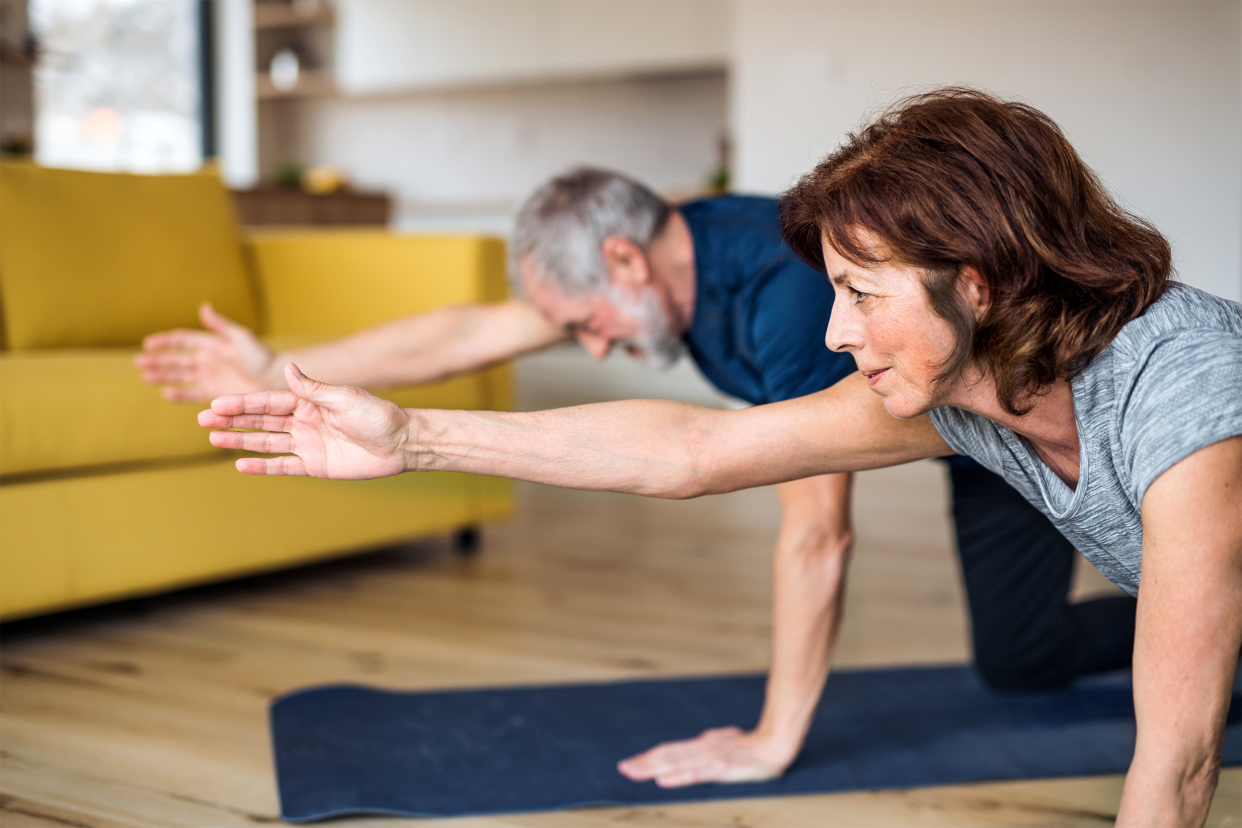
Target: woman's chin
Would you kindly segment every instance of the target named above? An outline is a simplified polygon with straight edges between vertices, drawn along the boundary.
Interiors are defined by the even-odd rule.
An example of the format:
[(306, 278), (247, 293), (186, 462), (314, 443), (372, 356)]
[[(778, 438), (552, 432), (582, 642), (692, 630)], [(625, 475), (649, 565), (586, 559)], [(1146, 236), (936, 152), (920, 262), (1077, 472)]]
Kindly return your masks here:
[(883, 402), (886, 409), (893, 417), (900, 419), (909, 419), (919, 416), (929, 410), (931, 406), (927, 405), (925, 400), (912, 400), (899, 395), (883, 396)]

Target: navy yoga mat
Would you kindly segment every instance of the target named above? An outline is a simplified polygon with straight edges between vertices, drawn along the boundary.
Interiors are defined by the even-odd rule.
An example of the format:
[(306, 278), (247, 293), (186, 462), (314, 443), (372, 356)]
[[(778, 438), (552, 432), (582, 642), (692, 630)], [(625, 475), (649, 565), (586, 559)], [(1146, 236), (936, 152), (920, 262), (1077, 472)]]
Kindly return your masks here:
[[(968, 666), (833, 672), (801, 756), (783, 778), (764, 783), (703, 785), (671, 790), (628, 781), (615, 770), (616, 761), (666, 740), (692, 737), (710, 726), (754, 725), (763, 701), (764, 677), (751, 676), (399, 694), (350, 685), (314, 688), (284, 696), (272, 704), (271, 723), (283, 817), (293, 823), (358, 813), (448, 816), (559, 809), (590, 805), (636, 804), (950, 784), (981, 780), (1039, 778), (1124, 772), (1135, 742), (1129, 673), (1115, 673), (1083, 680), (1064, 690), (1006, 695), (986, 690)], [(1242, 764), (1242, 687), (1236, 682), (1224, 752), (1225, 764)]]

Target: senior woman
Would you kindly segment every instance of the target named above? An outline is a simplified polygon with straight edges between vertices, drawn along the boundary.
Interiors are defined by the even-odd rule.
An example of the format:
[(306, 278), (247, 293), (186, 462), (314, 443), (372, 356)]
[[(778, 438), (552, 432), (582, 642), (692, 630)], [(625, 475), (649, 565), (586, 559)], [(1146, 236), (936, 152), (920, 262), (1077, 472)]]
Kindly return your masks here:
[(1117, 821), (1125, 825), (1201, 825), (1216, 785), (1224, 725), (1242, 638), (1242, 306), (1170, 281), (1170, 250), (1158, 231), (1118, 207), (1050, 119), (1028, 106), (967, 89), (944, 89), (905, 100), (851, 137), (786, 194), (781, 216), (790, 247), (828, 276), (837, 295), (826, 337), (828, 348), (853, 354), (860, 372), (815, 396), (739, 411), (719, 411), (660, 401), (628, 401), (533, 413), (406, 411), (356, 389), (323, 385), (286, 366), (291, 391), (219, 398), (199, 418), (205, 427), (260, 429), (269, 433), (213, 432), (213, 445), (290, 455), (238, 460), (240, 472), (354, 479), (439, 469), (499, 475), (563, 486), (683, 498), (835, 472), (873, 468), (959, 452), (1000, 474), (1041, 511), (1107, 576), (1139, 599), (1133, 680), (1139, 734)]

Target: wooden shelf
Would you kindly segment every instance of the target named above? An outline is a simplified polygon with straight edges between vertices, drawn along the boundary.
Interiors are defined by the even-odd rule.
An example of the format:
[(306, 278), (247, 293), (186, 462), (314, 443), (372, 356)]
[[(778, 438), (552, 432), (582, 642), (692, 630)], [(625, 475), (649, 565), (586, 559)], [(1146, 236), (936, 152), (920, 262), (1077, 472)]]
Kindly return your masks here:
[(245, 190), (233, 190), (232, 194), (241, 224), (245, 226), (364, 226), (381, 227), (388, 225), (392, 210), (392, 200), (386, 193), (362, 192), (347, 189), (321, 195), (308, 194), (298, 189), (263, 186)]
[(296, 4), (279, 2), (263, 3), (254, 3), (254, 24), (256, 29), (265, 29), (307, 26), (327, 26), (334, 22), (333, 10), (325, 0), (321, 0), (315, 11), (308, 13), (300, 11)]
[(272, 83), (268, 74), (262, 71), (256, 75), (256, 95), (259, 100), (268, 100), (303, 97), (322, 96), (334, 94), (336, 90), (331, 74), (322, 70), (304, 70), (299, 73), (297, 85), (289, 91), (278, 90)]

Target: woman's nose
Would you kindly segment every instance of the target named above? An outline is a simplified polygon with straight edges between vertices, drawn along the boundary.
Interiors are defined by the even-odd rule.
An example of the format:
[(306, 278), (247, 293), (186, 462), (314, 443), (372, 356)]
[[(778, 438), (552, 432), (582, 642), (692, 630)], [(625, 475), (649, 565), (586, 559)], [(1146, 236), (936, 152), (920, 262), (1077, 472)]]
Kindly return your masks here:
[(834, 302), (825, 337), (825, 343), (827, 348), (835, 352), (849, 352), (861, 348), (862, 341), (857, 328), (852, 319), (848, 306), (838, 300)]

